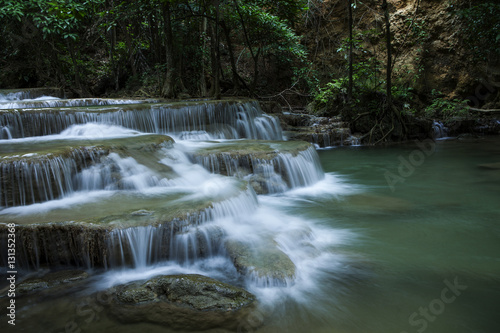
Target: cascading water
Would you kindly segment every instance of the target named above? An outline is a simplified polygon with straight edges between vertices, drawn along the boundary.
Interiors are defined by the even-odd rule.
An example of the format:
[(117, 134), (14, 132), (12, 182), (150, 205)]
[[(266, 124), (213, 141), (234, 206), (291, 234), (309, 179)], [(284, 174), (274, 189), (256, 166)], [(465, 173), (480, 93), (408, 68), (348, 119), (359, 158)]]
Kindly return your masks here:
[(84, 170), (81, 174), (79, 171), (81, 167), (86, 167), (88, 163), (96, 163), (99, 159), (100, 151), (84, 150), (80, 151), (72, 150), (69, 157), (61, 157), (59, 156), (37, 159), (32, 156), (24, 155), (12, 161), (5, 158), (0, 161), (0, 205), (4, 207), (20, 206), (57, 199), (58, 198), (79, 191), (83, 190), (90, 185), (84, 183), (82, 176), (89, 173)]
[(444, 126), (444, 125), (442, 122), (434, 121), (433, 126), (433, 135), (434, 139), (442, 139), (447, 137), (448, 135), (448, 128)]
[[(313, 220), (287, 213), (284, 208), (311, 195), (327, 196), (345, 191), (338, 179), (324, 174), (314, 147), (307, 143), (290, 143), (263, 140), (283, 140), (282, 131), (278, 121), (262, 112), (257, 102), (225, 102), (202, 103), (111, 105), (94, 109), (79, 106), (47, 109), (0, 110), (0, 125), (2, 129), (0, 171), (2, 180), (11, 180), (0, 183), (1, 215), (3, 223), (17, 223), (19, 244), (30, 244), (19, 249), (19, 266), (26, 270), (35, 270), (45, 266), (74, 266), (86, 268), (107, 268), (99, 288), (146, 278), (154, 274), (176, 274), (197, 273), (241, 284), (265, 301), (278, 301), (277, 294), (284, 292), (298, 299), (306, 296), (313, 280), (332, 272), (324, 269), (326, 262), (335, 260), (330, 248), (349, 239), (349, 234), (322, 227)], [(219, 145), (228, 152), (195, 155)], [(166, 145), (157, 140), (167, 134), (178, 142)], [(60, 147), (65, 143), (72, 148), (68, 152)], [(6, 266), (6, 257), (1, 257), (2, 266)], [(255, 191), (273, 196), (257, 195)], [(56, 153), (47, 148), (54, 146)]]
[(315, 149), (311, 146), (307, 146), (304, 150), (300, 151), (294, 155), (289, 153), (273, 152), (274, 157), (270, 158), (259, 158), (259, 154), (251, 153), (244, 155), (234, 155), (229, 152), (216, 153), (205, 155), (196, 155), (192, 157), (193, 161), (203, 166), (208, 170), (214, 173), (233, 176), (250, 181), (251, 184), (255, 184), (259, 193), (281, 193), (289, 189), (313, 185), (324, 178), (324, 174), (318, 159)]
[(97, 99), (93, 98), (79, 99), (61, 99), (53, 97), (49, 97), (45, 96), (30, 100), (23, 99), (21, 100), (2, 100), (0, 97), (0, 109), (22, 109), (45, 108), (77, 107), (90, 106), (107, 106), (112, 105), (133, 104), (148, 103), (155, 102), (154, 100), (150, 101), (138, 100), (110, 99)]
[(215, 103), (206, 102), (189, 105), (183, 103), (177, 104), (140, 104), (99, 108), (74, 108), (44, 109), (0, 110), (0, 128), (8, 128), (12, 137), (19, 138), (33, 136), (42, 136), (60, 133), (72, 125), (79, 124), (96, 123), (120, 126), (148, 133), (168, 134), (175, 136), (184, 136), (190, 132), (198, 133), (205, 132), (209, 134), (210, 139), (237, 139), (241, 138), (254, 139), (281, 140), (282, 136), (281, 128), (277, 120), (262, 113), (259, 106), (254, 102), (235, 103), (222, 101)]

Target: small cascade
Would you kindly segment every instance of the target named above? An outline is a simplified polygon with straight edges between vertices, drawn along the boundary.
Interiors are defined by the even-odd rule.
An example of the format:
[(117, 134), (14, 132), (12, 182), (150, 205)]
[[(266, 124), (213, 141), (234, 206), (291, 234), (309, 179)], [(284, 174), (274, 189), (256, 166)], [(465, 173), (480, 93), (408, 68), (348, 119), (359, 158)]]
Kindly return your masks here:
[(176, 224), (181, 222), (174, 222), (174, 225), (168, 225), (136, 227), (116, 230), (112, 231), (109, 236), (108, 251), (110, 259), (109, 268), (120, 268), (124, 267), (143, 268), (150, 266), (163, 261), (169, 261), (180, 264), (192, 264), (199, 259), (220, 255), (224, 253), (224, 249), (221, 245), (224, 234), (222, 230), (215, 226), (201, 226), (182, 232), (178, 232)]
[(58, 134), (72, 125), (78, 124), (95, 123), (115, 125), (148, 133), (168, 134), (178, 136), (186, 136), (186, 132), (205, 132), (209, 134), (211, 139), (237, 139), (242, 138), (255, 139), (282, 140), (282, 134), (279, 122), (274, 118), (263, 114), (257, 102), (219, 102), (210, 103), (198, 103), (191, 105), (183, 103), (173, 104), (142, 104), (110, 107), (102, 109), (96, 108), (70, 108), (7, 110), (0, 111), (0, 127), (9, 127), (12, 137), (17, 138)]
[(151, 103), (157, 101), (151, 100), (136, 100), (114, 99), (100, 99), (96, 98), (76, 99), (61, 99), (53, 97), (48, 97), (45, 96), (34, 99), (25, 100), (2, 100), (0, 97), (0, 109), (22, 109), (45, 108), (79, 107), (92, 106), (126, 105), (131, 104)]
[[(269, 143), (268, 150), (262, 150), (266, 153), (256, 151), (267, 144), (263, 142), (256, 143), (246, 142), (244, 150), (239, 152), (233, 148), (231, 152), (219, 152), (215, 153), (203, 152), (193, 154), (192, 158), (194, 162), (203, 166), (212, 173), (228, 175), (249, 181), (257, 193), (281, 193), (289, 189), (311, 185), (324, 178), (324, 174), (320, 164), (318, 156), (313, 146), (305, 143), (287, 143), (293, 148), (287, 148), (291, 151), (298, 149), (292, 153), (287, 153), (285, 146), (281, 147), (276, 143), (277, 150), (273, 147), (273, 143)], [(223, 146), (220, 150), (225, 150), (230, 147)]]
[(100, 157), (104, 152), (100, 150), (77, 149), (69, 151), (69, 157), (59, 156), (31, 156), (4, 158), (0, 161), (0, 205), (4, 207), (22, 206), (56, 199), (79, 190), (81, 190), (82, 181), (78, 181), (78, 173), (83, 169), (99, 161)]
[(103, 190), (110, 191), (122, 190), (127, 191), (146, 191), (151, 188), (161, 186), (171, 186), (171, 181), (165, 175), (161, 176), (152, 170), (141, 164), (131, 157), (123, 157), (107, 149), (82, 147), (76, 149), (64, 150), (43, 155), (36, 153), (31, 153), (23, 155), (9, 155), (0, 160), (0, 207), (4, 208), (18, 206), (23, 206), (63, 198), (78, 192), (86, 192)]
[(278, 154), (278, 169), (283, 169), (289, 184), (290, 188), (309, 186), (323, 179), (324, 175), (322, 168), (319, 161), (319, 157), (313, 147), (311, 147), (306, 150), (298, 153), (296, 157), (288, 154)]
[(0, 104), (3, 102), (16, 101), (29, 100), (40, 99), (52, 99), (62, 97), (64, 97), (64, 93), (61, 89), (57, 88), (30, 88), (26, 89), (0, 89)]
[(0, 128), (0, 140), (11, 140), (12, 138), (12, 134), (11, 136), (10, 129), (6, 126)]
[[(315, 133), (311, 134), (311, 142), (317, 147), (329, 147), (331, 146), (331, 142), (330, 137), (331, 139), (330, 133)], [(343, 145), (343, 142), (340, 144)]]
[(434, 139), (439, 139), (444, 138), (448, 136), (448, 128), (444, 126), (444, 125), (442, 122), (434, 121), (433, 125)]
[[(222, 228), (212, 222), (240, 216), (248, 216), (256, 210), (258, 205), (257, 198), (253, 190), (248, 189), (236, 196), (213, 204), (209, 207), (195, 214), (191, 214), (184, 219), (176, 219), (170, 223), (156, 226), (144, 226), (113, 230), (109, 235), (109, 239), (107, 252), (109, 256), (109, 264), (111, 268), (126, 267), (142, 268), (163, 261), (170, 261), (181, 264), (193, 264), (196, 260), (226, 254), (223, 244), (225, 233)], [(135, 214), (149, 214), (149, 212), (140, 212)]]

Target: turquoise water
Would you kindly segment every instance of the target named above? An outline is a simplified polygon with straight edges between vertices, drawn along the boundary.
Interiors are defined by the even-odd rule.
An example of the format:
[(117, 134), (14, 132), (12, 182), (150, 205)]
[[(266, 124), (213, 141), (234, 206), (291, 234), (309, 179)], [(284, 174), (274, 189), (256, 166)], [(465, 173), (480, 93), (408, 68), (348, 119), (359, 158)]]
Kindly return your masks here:
[[(500, 139), (488, 139), (439, 141), (428, 149), (428, 154), (420, 154), (421, 148), (414, 145), (383, 147), (361, 147), (341, 148), (319, 152), (325, 172), (332, 172), (343, 177), (346, 182), (361, 187), (358, 194), (331, 199), (326, 198), (303, 202), (295, 208), (297, 214), (302, 214), (319, 219), (333, 228), (346, 228), (356, 233), (357, 238), (341, 250), (353, 253), (346, 279), (332, 277), (330, 291), (331, 302), (327, 300), (304, 311), (315, 317), (315, 311), (324, 313), (309, 322), (300, 320), (294, 325), (297, 332), (306, 332), (309, 324), (317, 332), (497, 332), (500, 286), (500, 169), (489, 169), (480, 165), (500, 162)], [(398, 172), (403, 160), (411, 161), (415, 162), (414, 170), (402, 167), (402, 173)], [(456, 283), (458, 287), (454, 294), (443, 290)], [(387, 172), (401, 177), (387, 181)], [(279, 331), (277, 326), (262, 331)]]
[[(500, 163), (500, 138), (439, 141), (422, 149), (413, 144), (382, 147), (344, 147), (318, 151), (322, 165), (329, 181), (319, 187), (272, 196), (258, 196), (264, 212), (268, 208), (310, 222), (318, 236), (315, 241), (321, 242), (321, 229), (326, 237), (335, 234), (339, 241), (326, 241), (324, 251), (329, 253), (325, 260), (303, 261), (301, 269), (310, 272), (311, 276), (299, 278), (294, 287), (252, 291), (258, 294), (261, 304), (248, 321), (240, 326), (240, 332), (398, 333), (411, 332), (497, 333), (500, 292), (500, 166), (491, 164)], [(147, 324), (122, 325), (107, 316), (95, 295), (82, 292), (78, 288), (62, 296), (54, 294), (54, 298), (42, 299), (35, 297), (22, 299), (23, 307), (19, 309), (18, 327), (27, 332), (171, 332), (168, 328)], [(96, 288), (91, 284), (105, 278), (107, 273), (96, 273), (89, 288)], [(273, 218), (277, 219), (284, 215), (273, 213)], [(6, 320), (1, 321), (2, 332)]]

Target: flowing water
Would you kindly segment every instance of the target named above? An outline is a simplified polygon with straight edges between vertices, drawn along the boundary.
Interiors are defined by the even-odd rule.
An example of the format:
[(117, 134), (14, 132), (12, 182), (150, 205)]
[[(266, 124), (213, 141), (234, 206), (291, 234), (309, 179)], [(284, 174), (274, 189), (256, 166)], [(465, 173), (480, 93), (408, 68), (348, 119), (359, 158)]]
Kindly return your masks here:
[[(107, 244), (110, 256), (105, 269), (83, 264), (93, 277), (68, 290), (55, 291), (47, 298), (32, 296), (18, 299), (16, 327), (26, 332), (172, 332), (167, 328), (147, 323), (123, 325), (108, 316), (105, 307), (109, 288), (115, 285), (160, 275), (198, 273), (246, 288), (257, 296), (260, 305), (240, 326), (239, 332), (329, 332), (334, 333), (497, 332), (500, 291), (500, 139), (484, 138), (465, 141), (451, 140), (385, 147), (343, 147), (297, 154), (278, 153), (273, 161), (257, 161), (263, 173), (276, 184), (268, 195), (258, 195), (238, 179), (247, 176), (227, 177), (211, 173), (224, 164), (234, 166), (234, 160), (195, 160), (189, 153), (215, 145), (201, 140), (221, 138), (222, 129), (238, 138), (269, 138), (282, 135), (272, 130), (275, 123), (264, 116), (251, 103), (247, 116), (227, 120), (226, 126), (214, 125), (215, 131), (210, 132), (203, 122), (197, 127), (177, 127), (172, 134), (177, 142), (152, 156), (146, 154), (127, 156), (111, 153), (84, 167), (66, 172), (71, 181), (61, 193), (25, 205), (3, 206), (0, 217), (5, 222), (27, 223), (62, 220), (95, 214), (116, 214), (115, 210), (137, 210), (135, 215), (122, 223), (128, 225), (151, 218), (152, 211), (166, 211), (211, 203), (172, 235), (172, 230), (160, 225), (116, 228)], [(256, 249), (269, 247), (270, 239), (296, 266), (295, 276), (285, 281), (278, 281), (253, 274), (241, 275), (228, 257), (221, 238), (247, 243)], [(59, 134), (48, 131), (44, 137), (10, 139), (0, 143), (4, 152), (20, 151), (37, 143), (96, 138), (145, 138), (139, 127), (109, 121), (105, 123), (67, 125)], [(45, 267), (31, 264), (26, 274)], [(284, 177), (277, 172), (280, 168), (293, 175)], [(121, 182), (113, 182), (113, 174), (119, 174)], [(0, 323), (3, 333), (6, 322), (5, 317)], [(235, 141), (221, 141), (230, 147)], [(46, 164), (35, 165), (43, 169)]]

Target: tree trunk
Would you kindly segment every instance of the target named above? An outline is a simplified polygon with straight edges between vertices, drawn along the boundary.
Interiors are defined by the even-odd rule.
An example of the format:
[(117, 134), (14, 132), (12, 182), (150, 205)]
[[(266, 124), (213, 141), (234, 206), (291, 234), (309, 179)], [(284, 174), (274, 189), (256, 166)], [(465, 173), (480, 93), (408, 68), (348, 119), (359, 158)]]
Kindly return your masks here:
[(348, 59), (349, 63), (348, 65), (349, 69), (348, 78), (348, 87), (347, 98), (348, 102), (351, 102), (352, 98), (353, 90), (353, 21), (352, 4), (352, 0), (347, 0), (348, 12), (349, 37), (349, 44)]
[(117, 37), (116, 32), (116, 27), (111, 28), (111, 40), (110, 51), (111, 61), (112, 73), (115, 86), (115, 90), (119, 90), (119, 70), (117, 62), (115, 58), (115, 50)]
[(78, 90), (78, 92), (81, 96), (83, 92), (80, 78), (80, 74), (79, 67), (77, 62), (74, 48), (73, 41), (67, 40), (67, 44), (68, 48), (70, 51), (70, 57), (71, 57), (74, 69), (74, 75), (75, 85)]
[(254, 92), (256, 88), (257, 85), (259, 72), (258, 63), (261, 50), (261, 48), (258, 48), (258, 49), (254, 56), (253, 55), (254, 65), (254, 76), (251, 88), (251, 91)]
[(216, 18), (214, 27), (215, 43), (214, 51), (215, 53), (215, 65), (213, 70), (214, 78), (214, 88), (213, 97), (216, 99), (221, 99), (220, 76), (220, 52), (219, 27), (220, 5), (219, 0), (214, 0), (213, 3), (216, 9)]
[(256, 85), (258, 73), (258, 60), (260, 51), (260, 47), (256, 55), (254, 51), (253, 51), (251, 43), (248, 35), (243, 17), (238, 3), (237, 0), (233, 0), (237, 12), (239, 17), (246, 43), (249, 49), (252, 58), (254, 63), (254, 77), (252, 85), (250, 91), (253, 94)]
[(386, 69), (387, 73), (386, 82), (386, 88), (387, 100), (389, 108), (393, 107), (392, 106), (392, 53), (391, 46), (392, 48), (391, 35), (390, 25), (389, 10), (387, 0), (383, 0), (382, 7), (384, 11), (385, 22), (386, 30), (386, 38), (387, 58), (387, 62)]
[(237, 90), (239, 89), (239, 78), (238, 76), (236, 64), (234, 56), (232, 44), (230, 36), (230, 30), (226, 25), (224, 20), (222, 20), (221, 23), (222, 28), (224, 31), (228, 48), (229, 52), (230, 60), (232, 71), (232, 78), (234, 89)]
[(156, 20), (152, 14), (150, 14), (148, 18), (148, 24), (150, 31), (150, 37), (152, 48), (152, 49), (154, 56), (154, 62), (158, 64), (161, 60), (161, 46), (159, 34), (158, 23), (157, 18)]
[[(200, 92), (201, 96), (207, 96), (207, 88), (205, 76), (205, 60), (203, 55), (202, 53), (201, 59), (201, 63), (200, 84)], [(200, 31), (201, 29), (201, 35), (203, 38), (202, 46), (202, 50), (206, 50), (206, 39), (205, 37), (207, 33), (207, 18), (203, 16), (202, 20), (201, 25)]]
[(170, 2), (166, 1), (163, 6), (164, 28), (165, 37), (166, 67), (166, 71), (165, 78), (163, 84), (162, 96), (166, 98), (175, 98), (175, 91), (174, 87), (175, 83), (174, 71), (175, 71), (174, 59), (173, 48), (173, 37), (171, 21), (171, 17)]

